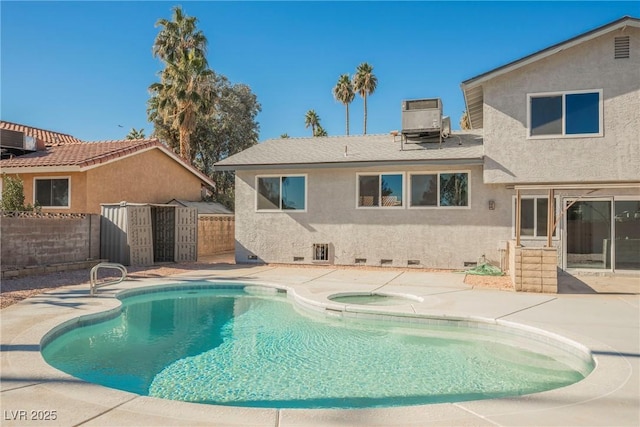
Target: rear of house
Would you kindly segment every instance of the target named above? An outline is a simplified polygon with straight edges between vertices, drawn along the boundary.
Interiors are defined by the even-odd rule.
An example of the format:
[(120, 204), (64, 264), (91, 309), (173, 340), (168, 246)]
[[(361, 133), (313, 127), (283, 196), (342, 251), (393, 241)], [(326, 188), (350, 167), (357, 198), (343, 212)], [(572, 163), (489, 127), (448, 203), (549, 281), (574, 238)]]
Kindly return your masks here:
[(517, 247), (556, 247), (557, 266), (565, 270), (640, 271), (640, 20), (626, 17), (463, 82), (462, 87), (473, 130), (468, 132), (441, 133), (437, 141), (421, 141), (414, 128), (386, 135), (269, 140), (217, 163), (216, 170), (236, 170), (236, 262), (329, 263), (340, 265), (414, 266), (458, 269), (484, 258), (506, 269), (505, 252), (508, 240), (514, 240)]

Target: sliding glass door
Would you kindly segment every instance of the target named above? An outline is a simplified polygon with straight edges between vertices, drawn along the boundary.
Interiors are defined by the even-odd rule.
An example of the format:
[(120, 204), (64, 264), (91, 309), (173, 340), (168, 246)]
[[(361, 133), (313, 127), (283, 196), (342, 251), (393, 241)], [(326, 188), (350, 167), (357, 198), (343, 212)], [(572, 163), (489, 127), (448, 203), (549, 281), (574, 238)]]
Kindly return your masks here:
[(640, 200), (615, 200), (609, 199), (565, 200), (566, 217), (565, 252), (565, 268), (617, 270), (640, 270)]
[(616, 200), (614, 203), (614, 226), (615, 232), (614, 249), (615, 269), (624, 270), (640, 270), (640, 200)]
[(611, 269), (611, 235), (612, 223), (611, 212), (612, 200), (581, 200), (575, 201), (567, 200), (566, 223), (566, 268), (600, 269)]

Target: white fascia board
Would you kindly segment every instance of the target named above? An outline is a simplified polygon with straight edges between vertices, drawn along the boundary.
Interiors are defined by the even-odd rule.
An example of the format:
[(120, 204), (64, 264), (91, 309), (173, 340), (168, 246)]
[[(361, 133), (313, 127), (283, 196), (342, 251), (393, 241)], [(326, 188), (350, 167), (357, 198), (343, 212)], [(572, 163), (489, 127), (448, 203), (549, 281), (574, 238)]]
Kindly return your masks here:
[(483, 165), (484, 161), (483, 157), (474, 157), (472, 158), (448, 159), (426, 159), (420, 160), (416, 159), (402, 160), (361, 161), (345, 162), (300, 163), (264, 164), (254, 164), (224, 165), (214, 166), (215, 171), (254, 170), (296, 169), (314, 169), (337, 168), (381, 167), (394, 166), (402, 167), (405, 166), (415, 166), (428, 165), (432, 166), (443, 165)]

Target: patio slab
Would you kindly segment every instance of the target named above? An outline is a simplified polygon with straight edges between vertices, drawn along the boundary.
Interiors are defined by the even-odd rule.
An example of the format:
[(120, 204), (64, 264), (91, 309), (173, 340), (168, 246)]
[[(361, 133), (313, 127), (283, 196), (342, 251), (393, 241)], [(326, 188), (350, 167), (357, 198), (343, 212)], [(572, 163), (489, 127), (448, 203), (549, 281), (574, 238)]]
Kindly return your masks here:
[[(0, 404), (4, 426), (45, 425), (200, 425), (335, 426), (408, 425), (465, 426), (500, 425), (571, 426), (596, 425), (638, 426), (640, 420), (640, 295), (548, 295), (472, 289), (462, 282), (464, 276), (456, 273), (435, 273), (411, 271), (281, 267), (259, 265), (241, 266), (226, 265), (219, 268), (190, 272), (172, 277), (129, 280), (112, 287), (102, 288), (98, 297), (90, 297), (85, 286), (70, 286), (28, 299), (0, 311), (2, 353), (0, 357)], [(489, 322), (505, 322), (571, 340), (591, 351), (597, 365), (594, 371), (582, 381), (564, 388), (520, 397), (406, 407), (347, 410), (262, 409), (193, 404), (152, 398), (85, 383), (47, 365), (39, 351), (42, 337), (56, 326), (81, 316), (117, 308), (120, 302), (112, 296), (125, 289), (201, 280), (263, 284), (286, 288), (294, 300), (322, 311), (329, 306), (350, 312), (403, 314), (407, 316), (425, 315), (484, 319)], [(334, 304), (325, 298), (335, 292), (374, 292), (405, 293), (424, 298), (422, 302), (413, 301), (405, 305), (383, 307)], [(30, 416), (46, 410), (56, 412), (56, 420), (40, 421)], [(26, 413), (27, 419), (17, 419)]]

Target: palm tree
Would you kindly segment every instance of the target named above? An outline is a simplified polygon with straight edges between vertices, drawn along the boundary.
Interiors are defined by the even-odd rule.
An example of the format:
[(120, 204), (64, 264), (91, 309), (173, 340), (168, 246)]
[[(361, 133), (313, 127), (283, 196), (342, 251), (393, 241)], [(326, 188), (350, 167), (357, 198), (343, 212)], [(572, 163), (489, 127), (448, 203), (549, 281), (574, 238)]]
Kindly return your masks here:
[(134, 129), (136, 128), (131, 128), (130, 132), (126, 135), (126, 139), (129, 140), (144, 139), (145, 137), (144, 129), (142, 127), (140, 130)]
[(353, 87), (349, 74), (342, 74), (339, 78), (337, 83), (333, 90), (333, 94), (336, 100), (344, 104), (346, 108), (346, 135), (349, 135), (349, 104), (353, 101), (355, 97), (355, 93)]
[(156, 38), (153, 47), (153, 55), (166, 63), (166, 67), (161, 74), (161, 82), (151, 85), (149, 89), (158, 97), (158, 112), (165, 122), (171, 123), (172, 127), (178, 130), (179, 137), (179, 150), (180, 156), (190, 163), (192, 159), (190, 137), (195, 129), (197, 113), (202, 109), (210, 93), (209, 77), (214, 73), (208, 68), (206, 57), (206, 50), (207, 40), (203, 33), (196, 29), (197, 18), (184, 15), (181, 8), (178, 6), (173, 8), (173, 17), (171, 21), (164, 19), (158, 20), (156, 26), (162, 27)]
[(358, 66), (353, 79), (353, 84), (354, 90), (362, 96), (364, 101), (364, 123), (363, 134), (366, 135), (367, 123), (367, 96), (373, 94), (377, 85), (377, 78), (373, 73), (373, 66), (365, 62)]
[(321, 137), (328, 136), (327, 132), (319, 123), (314, 134), (314, 137)]
[(465, 110), (462, 115), (459, 122), (461, 130), (470, 130), (471, 128), (470, 119), (467, 111)]
[(316, 112), (313, 109), (308, 111), (307, 112), (305, 116), (305, 128), (311, 127), (312, 131), (312, 135), (315, 136), (317, 127), (320, 125), (320, 119)]

